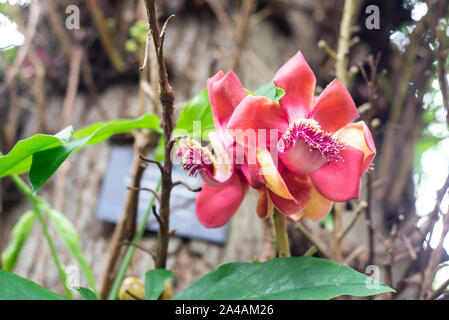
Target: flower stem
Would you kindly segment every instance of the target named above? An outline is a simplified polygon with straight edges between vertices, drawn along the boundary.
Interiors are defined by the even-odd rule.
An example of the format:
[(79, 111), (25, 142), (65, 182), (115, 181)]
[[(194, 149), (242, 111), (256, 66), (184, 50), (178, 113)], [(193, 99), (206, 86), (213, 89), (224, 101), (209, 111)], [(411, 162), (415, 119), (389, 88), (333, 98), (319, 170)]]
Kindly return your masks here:
[(287, 230), (287, 225), (285, 216), (274, 207), (274, 212), (273, 216), (275, 228), (276, 236), (277, 251), (278, 257), (291, 257), (288, 235)]

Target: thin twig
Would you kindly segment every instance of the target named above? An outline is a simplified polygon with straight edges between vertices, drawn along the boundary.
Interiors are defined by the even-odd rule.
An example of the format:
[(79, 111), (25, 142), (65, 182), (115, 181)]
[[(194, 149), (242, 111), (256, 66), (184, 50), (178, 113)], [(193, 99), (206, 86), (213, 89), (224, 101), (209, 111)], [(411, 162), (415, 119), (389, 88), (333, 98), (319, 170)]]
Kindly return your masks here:
[[(116, 266), (120, 255), (121, 247), (119, 244), (125, 241), (131, 241), (135, 233), (139, 195), (138, 190), (129, 190), (127, 194), (124, 207), (124, 211), (115, 229), (111, 240), (109, 257), (104, 275), (104, 277), (100, 295), (104, 300), (107, 297), (112, 286), (116, 273)], [(149, 131), (135, 131), (134, 152), (134, 156), (131, 171), (131, 188), (139, 188), (145, 167), (142, 164), (139, 155), (142, 154), (147, 154), (150, 144)]]
[(337, 60), (337, 56), (335, 51), (329, 46), (325, 40), (320, 40), (318, 43), (318, 47), (324, 51), (328, 56), (334, 60)]
[(309, 243), (316, 247), (319, 253), (324, 257), (328, 259), (330, 258), (330, 256), (326, 249), (321, 245), (320, 245), (318, 240), (316, 240), (312, 234), (300, 223), (297, 223), (295, 226), (297, 230), (301, 232), (302, 235), (306, 238)]
[(350, 45), (350, 40), (352, 31), (351, 29), (352, 23), (355, 19), (356, 13), (357, 15), (358, 0), (346, 0), (344, 5), (343, 14), (340, 27), (340, 32), (336, 57), (336, 73), (337, 77), (345, 87), (348, 87), (348, 57)]
[(448, 86), (445, 67), (446, 67), (446, 59), (448, 55), (447, 51), (443, 47), (444, 43), (443, 38), (443, 32), (441, 24), (439, 24), (436, 29), (436, 35), (439, 43), (437, 51), (438, 71), (438, 79), (443, 99), (443, 104), (446, 110), (447, 116), (447, 122), (449, 125), (449, 97)]
[(433, 293), (428, 295), (427, 300), (433, 300), (435, 299), (446, 292), (447, 292), (446, 289), (448, 288), (449, 284), (449, 279), (447, 279), (444, 283), (439, 286)]
[(398, 225), (397, 224), (393, 224), (390, 234), (390, 237), (387, 249), (389, 256), (389, 260), (386, 266), (387, 271), (386, 274), (386, 280), (387, 284), (391, 287), (394, 287), (393, 278), (393, 271), (392, 271), (394, 263), (395, 263), (394, 259), (395, 247), (395, 243), (398, 229)]
[(367, 202), (363, 201), (361, 201), (354, 214), (351, 220), (347, 226), (338, 238), (338, 241), (341, 242), (351, 229), (354, 225), (356, 221), (357, 221), (359, 217), (364, 211), (367, 207)]
[(316, 246), (312, 245), (303, 255), (304, 256), (313, 256), (317, 251), (317, 250)]
[(238, 22), (236, 37), (236, 44), (234, 52), (232, 58), (231, 69), (238, 73), (240, 66), (240, 60), (243, 52), (247, 44), (250, 22), (252, 13), (254, 9), (254, 0), (243, 0)]
[(89, 13), (90, 13), (95, 23), (100, 39), (101, 43), (104, 48), (108, 58), (114, 68), (115, 69), (120, 72), (125, 72), (126, 67), (125, 63), (120, 54), (120, 53), (107, 29), (104, 14), (97, 0), (86, 0), (86, 3), (89, 9)]
[(199, 192), (203, 189), (201, 187), (197, 188), (191, 188), (189, 185), (182, 181), (177, 181), (173, 183), (173, 187), (178, 185), (182, 185), (188, 190), (192, 192)]
[(163, 171), (163, 167), (161, 163), (158, 161), (144, 157), (145, 156), (141, 155), (139, 156), (141, 160), (149, 163), (156, 164), (160, 171)]
[(155, 205), (153, 205), (152, 208), (152, 212), (156, 219), (159, 224), (159, 225), (163, 224), (163, 222), (160, 217), (158, 213), (157, 214), (157, 209)]
[(146, 191), (150, 192), (155, 196), (158, 201), (159, 203), (161, 199), (161, 198), (159, 194), (154, 190), (150, 188), (144, 187), (136, 187), (128, 186), (127, 188), (128, 190), (137, 191)]
[(149, 54), (150, 40), (150, 34), (149, 32), (146, 38), (145, 49), (144, 56), (144, 60), (142, 65), (139, 69), (140, 71), (144, 70), (147, 64)]
[(156, 257), (156, 253), (152, 250), (148, 248), (146, 248), (140, 245), (129, 241), (124, 241), (126, 242), (123, 242), (119, 245), (126, 246), (133, 246), (149, 254), (154, 258)]

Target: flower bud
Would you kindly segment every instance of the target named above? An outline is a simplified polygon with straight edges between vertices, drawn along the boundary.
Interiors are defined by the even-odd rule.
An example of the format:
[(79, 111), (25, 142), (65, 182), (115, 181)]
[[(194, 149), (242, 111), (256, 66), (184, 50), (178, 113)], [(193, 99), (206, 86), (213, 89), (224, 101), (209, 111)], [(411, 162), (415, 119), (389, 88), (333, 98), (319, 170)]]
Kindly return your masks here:
[(139, 300), (137, 299), (144, 300), (145, 298), (145, 292), (144, 283), (139, 279), (135, 277), (128, 277), (123, 281), (118, 294), (120, 300)]

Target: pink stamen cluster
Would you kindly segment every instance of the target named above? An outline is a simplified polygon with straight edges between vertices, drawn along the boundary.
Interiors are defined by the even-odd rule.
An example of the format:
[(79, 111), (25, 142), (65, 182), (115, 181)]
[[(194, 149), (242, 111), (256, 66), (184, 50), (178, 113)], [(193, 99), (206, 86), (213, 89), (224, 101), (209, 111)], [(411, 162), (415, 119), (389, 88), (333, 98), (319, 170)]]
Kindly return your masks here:
[(181, 163), (184, 170), (188, 171), (190, 176), (196, 176), (200, 171), (204, 169), (209, 171), (210, 173), (215, 174), (216, 169), (214, 156), (210, 151), (203, 147), (196, 141), (188, 139), (180, 140), (177, 151), (177, 156), (181, 159)]
[(345, 147), (342, 143), (332, 136), (332, 134), (322, 130), (318, 123), (312, 120), (303, 120), (298, 122), (292, 122), (286, 132), (282, 135), (279, 146), (281, 152), (284, 152), (300, 140), (304, 141), (309, 151), (316, 151), (320, 152), (323, 158), (329, 162), (342, 160), (340, 153)]

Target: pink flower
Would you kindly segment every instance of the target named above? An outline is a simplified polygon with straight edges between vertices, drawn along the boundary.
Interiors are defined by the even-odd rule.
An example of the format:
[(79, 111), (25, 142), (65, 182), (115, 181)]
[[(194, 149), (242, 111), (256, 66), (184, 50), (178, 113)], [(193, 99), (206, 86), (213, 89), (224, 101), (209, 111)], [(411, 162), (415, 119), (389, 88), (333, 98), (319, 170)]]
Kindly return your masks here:
[[(319, 220), (329, 213), (334, 200), (340, 202), (359, 198), (360, 181), (375, 156), (376, 150), (370, 131), (363, 121), (350, 123), (360, 116), (349, 93), (338, 80), (332, 81), (318, 97), (314, 97), (316, 78), (300, 52), (299, 52), (280, 68), (273, 80), (274, 84), (285, 91), (285, 95), (280, 99), (279, 103), (265, 97), (249, 95), (244, 98), (233, 112), (231, 117), (226, 118), (228, 133), (234, 130), (277, 130), (278, 134), (277, 146), (269, 143), (261, 147), (259, 141), (246, 144), (244, 148), (256, 150), (257, 167), (271, 174), (262, 174), (266, 188), (260, 185), (259, 190), (267, 208), (271, 203), (295, 222), (305, 216), (314, 220)], [(274, 148), (280, 160), (277, 167), (271, 153)]]
[(221, 227), (229, 220), (238, 209), (248, 189), (248, 183), (243, 172), (240, 167), (236, 165), (234, 158), (236, 146), (234, 139), (225, 129), (234, 110), (237, 106), (246, 96), (245, 90), (236, 75), (231, 71), (225, 75), (220, 71), (208, 80), (207, 85), (216, 131), (209, 135), (214, 154), (195, 140), (180, 140), (178, 147), (178, 155), (185, 170), (189, 171), (190, 176), (200, 174), (204, 181), (202, 188), (196, 200), (196, 214), (201, 224), (209, 228)]

